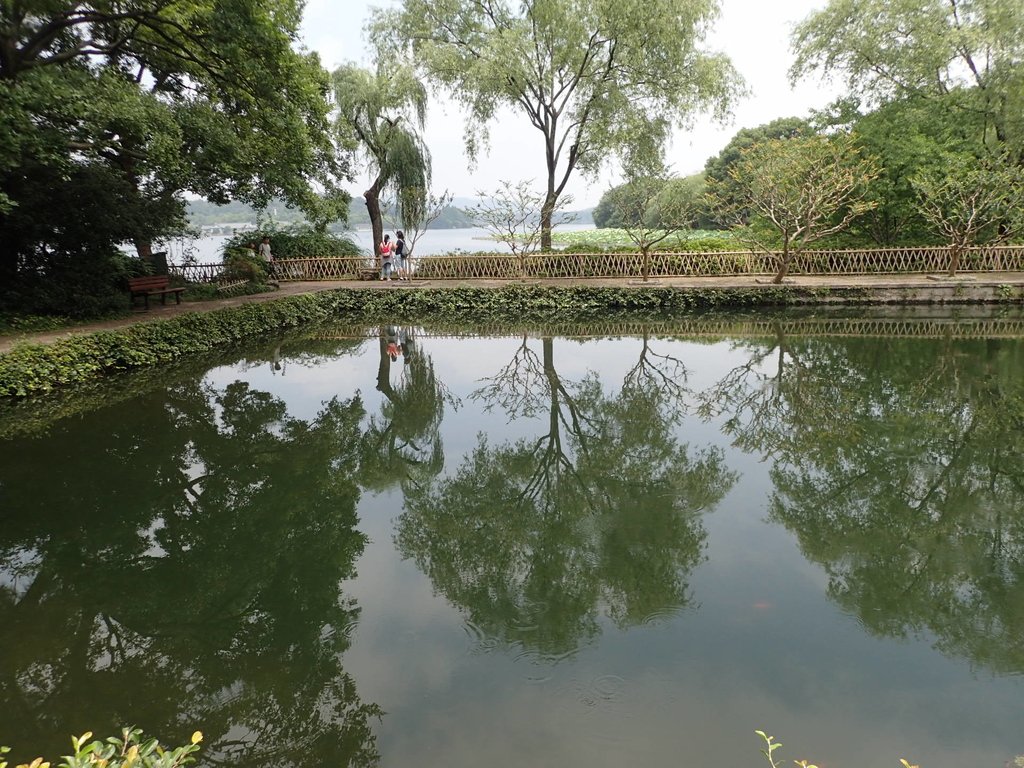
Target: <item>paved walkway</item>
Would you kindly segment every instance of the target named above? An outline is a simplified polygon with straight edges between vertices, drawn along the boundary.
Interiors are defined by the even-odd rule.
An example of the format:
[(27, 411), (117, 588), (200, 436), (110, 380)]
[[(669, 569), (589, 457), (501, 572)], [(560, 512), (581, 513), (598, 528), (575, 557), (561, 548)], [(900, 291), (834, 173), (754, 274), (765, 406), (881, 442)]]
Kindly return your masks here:
[[(523, 285), (522, 281), (477, 279), (473, 280), (444, 280), (403, 282), (351, 281), (285, 282), (278, 291), (197, 302), (186, 302), (180, 305), (151, 303), (149, 310), (136, 310), (126, 317), (79, 325), (55, 331), (0, 335), (0, 354), (20, 343), (47, 344), (67, 338), (103, 330), (114, 330), (145, 322), (169, 319), (190, 312), (207, 312), (226, 307), (270, 301), (287, 296), (315, 293), (343, 288), (361, 290), (415, 290), (419, 288), (458, 287), (499, 288), (514, 284)], [(1024, 289), (1024, 272), (963, 275), (948, 280), (927, 275), (901, 275), (797, 276), (786, 282), (791, 286), (841, 288), (903, 289), (908, 288), (948, 288), (951, 283), (961, 283), (967, 286), (985, 287), (1008, 285)], [(551, 279), (527, 280), (527, 285), (612, 287), (635, 288), (649, 286), (686, 288), (771, 288), (762, 277), (720, 276), (716, 277), (689, 277), (653, 278), (647, 283), (627, 278)]]

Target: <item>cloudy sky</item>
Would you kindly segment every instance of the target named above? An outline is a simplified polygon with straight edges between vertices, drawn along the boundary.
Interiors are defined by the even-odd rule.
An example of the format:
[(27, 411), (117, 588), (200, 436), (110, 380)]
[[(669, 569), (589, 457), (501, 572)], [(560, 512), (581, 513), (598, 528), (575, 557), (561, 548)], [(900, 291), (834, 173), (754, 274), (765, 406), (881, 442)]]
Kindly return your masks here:
[[(691, 129), (677, 131), (667, 156), (672, 170), (681, 176), (700, 170), (708, 157), (717, 154), (739, 128), (759, 125), (778, 117), (806, 115), (809, 109), (822, 107), (834, 99), (839, 90), (812, 77), (791, 88), (786, 73), (792, 58), (789, 48), (789, 33), (795, 24), (824, 4), (826, 0), (721, 0), (722, 14), (707, 42), (707, 47), (725, 52), (746, 80), (751, 94), (736, 107), (732, 122), (723, 126), (699, 116)], [(459, 197), (492, 191), (500, 180), (535, 179), (539, 191), (544, 177), (541, 134), (522, 115), (512, 112), (492, 125), (490, 151), (471, 169), (464, 154), (462, 140), (463, 115), (457, 107), (434, 96), (428, 112), (426, 140), (433, 157), (435, 191), (447, 189)], [(303, 29), (306, 47), (319, 53), (328, 70), (348, 61), (369, 66), (363, 28), (374, 7), (390, 7), (395, 0), (307, 0)], [(569, 182), (575, 208), (594, 205), (608, 187), (617, 181), (615, 168), (610, 168), (595, 182), (578, 177)], [(351, 192), (358, 193), (362, 187), (353, 186)]]

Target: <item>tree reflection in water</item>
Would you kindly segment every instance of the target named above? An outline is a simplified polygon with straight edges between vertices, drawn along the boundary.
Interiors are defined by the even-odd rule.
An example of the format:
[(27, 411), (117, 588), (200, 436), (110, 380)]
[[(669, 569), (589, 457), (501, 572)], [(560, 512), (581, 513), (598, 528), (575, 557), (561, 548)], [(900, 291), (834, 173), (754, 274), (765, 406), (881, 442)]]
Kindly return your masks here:
[[(207, 761), (245, 765), (373, 765), (378, 759), (373, 727), (381, 709), (363, 702), (341, 663), (360, 609), (340, 588), (367, 542), (355, 527), (360, 489), (402, 488), (405, 506), (397, 522), (396, 544), (484, 637), (546, 659), (562, 658), (599, 634), (603, 624), (629, 627), (692, 606), (691, 573), (704, 557), (707, 536), (702, 519), (735, 483), (721, 452), (683, 443), (685, 406), (695, 400), (701, 417), (717, 421), (738, 447), (763, 456), (772, 466), (771, 518), (795, 533), (806, 556), (828, 572), (830, 597), (875, 633), (894, 636), (932, 634), (941, 649), (998, 672), (1024, 672), (1024, 392), (1021, 342), (817, 337), (786, 334), (780, 324), (772, 337), (735, 343), (746, 359), (703, 393), (690, 390), (687, 366), (644, 333), (619, 386), (590, 373), (575, 381), (562, 376), (557, 363), (570, 341), (522, 338), (510, 360), (472, 394), (476, 403), (536, 429), (529, 438), (502, 441), (479, 436), (472, 451), (446, 476), (441, 426), (446, 408), (459, 405), (413, 337), (383, 328), (373, 354), (381, 409), (368, 416), (359, 397), (328, 401), (307, 421), (290, 416), (282, 400), (237, 381), (224, 387), (184, 383), (60, 422), (46, 435), (0, 442), (0, 514), (0, 561), (0, 704), (8, 731), (52, 755), (64, 751), (68, 731), (107, 730), (135, 721), (168, 742), (185, 741), (196, 726), (207, 734)], [(305, 350), (312, 364), (337, 357), (327, 343)]]
[[(184, 743), (197, 725), (206, 735), (204, 762), (243, 765), (374, 765), (378, 758), (371, 722), (381, 714), (377, 705), (363, 703), (340, 662), (360, 609), (339, 590), (366, 542), (356, 525), (358, 449), (364, 407), (358, 398), (328, 401), (310, 422), (289, 417), (281, 400), (238, 381), (220, 390), (192, 383), (133, 400), (130, 407), (94, 411), (77, 421), (61, 421), (47, 436), (0, 444), (4, 506), (20, 513), (0, 527), (0, 701), (6, 731), (33, 748), (61, 754), (69, 731), (114, 731), (127, 723), (139, 723), (166, 742)], [(80, 449), (83, 434), (92, 443), (87, 454)]]
[[(415, 329), (386, 326), (380, 329), (378, 341), (379, 355), (376, 388), (385, 398), (380, 414), (372, 415), (362, 441), (360, 483), (365, 488), (379, 490), (398, 483), (410, 477), (428, 478), (439, 473), (445, 461), (440, 430), (446, 404), (454, 409), (460, 404), (436, 375), (432, 358), (420, 350), (415, 340)], [(398, 385), (391, 384), (391, 368), (396, 365), (401, 366)]]
[[(750, 362), (734, 370), (702, 399), (705, 415), (727, 415), (726, 428), (738, 445), (762, 453), (773, 462), (771, 518), (796, 533), (805, 556), (826, 568), (830, 597), (876, 634), (901, 637), (931, 633), (938, 648), (1000, 673), (1024, 673), (1024, 383), (1020, 375), (1024, 354), (1020, 340), (816, 339), (786, 336), (779, 331), (773, 344), (750, 344)], [(778, 363), (770, 368), (762, 363), (773, 354)]]
[(675, 436), (682, 414), (674, 404), (673, 388), (641, 385), (664, 376), (678, 377), (677, 360), (653, 355), (645, 338), (639, 364), (649, 376), (632, 372), (616, 397), (606, 395), (594, 373), (577, 383), (563, 380), (556, 369), (553, 338), (541, 339), (539, 355), (525, 337), (510, 362), (473, 395), (487, 408), (502, 407), (510, 418), (535, 418), (545, 426), (538, 437), (492, 445), (484, 435), (456, 473), (408, 489), (396, 536), (399, 549), (427, 574), (437, 590), (462, 609), (487, 642), (516, 644), (547, 658), (568, 654), (597, 633), (602, 612), (619, 626), (633, 625), (683, 608), (692, 600), (688, 588), (689, 573), (701, 560), (706, 536), (699, 515), (713, 508), (736, 480), (724, 467), (722, 454), (714, 450), (692, 451)]

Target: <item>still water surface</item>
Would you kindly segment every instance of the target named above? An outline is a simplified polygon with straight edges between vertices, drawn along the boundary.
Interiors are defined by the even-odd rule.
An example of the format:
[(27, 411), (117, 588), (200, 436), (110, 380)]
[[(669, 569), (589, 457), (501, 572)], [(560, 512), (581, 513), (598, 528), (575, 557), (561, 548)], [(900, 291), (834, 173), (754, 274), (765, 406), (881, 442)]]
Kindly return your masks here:
[(783, 756), (842, 766), (893, 766), (903, 756), (928, 768), (1003, 765), (1024, 751), (1024, 350), (1020, 321), (814, 319), (803, 322), (725, 318), (520, 330), (334, 326), (314, 329), (147, 376), (118, 378), (81, 403), (58, 400), (49, 412), (0, 413), (0, 741), (18, 746), (14, 758), (65, 753), (67, 735), (134, 724), (175, 743), (202, 729), (207, 763), (246, 766), (758, 766), (756, 727), (784, 742)]
[[(509, 253), (510, 249), (506, 244), (495, 239), (489, 231), (483, 228), (453, 228), (449, 229), (432, 229), (424, 232), (416, 245), (415, 254), (419, 256), (486, 251), (494, 253)], [(179, 265), (189, 258), (200, 264), (219, 263), (223, 260), (223, 249), (231, 238), (224, 235), (212, 235), (194, 239), (176, 239), (159, 245), (168, 253), (168, 262)], [(369, 229), (348, 230), (344, 235), (349, 237), (366, 253), (372, 252), (372, 233)], [(560, 232), (594, 230), (593, 224), (565, 224), (556, 228)], [(134, 254), (134, 249), (125, 245), (126, 252)], [(384, 230), (393, 234), (393, 228)]]

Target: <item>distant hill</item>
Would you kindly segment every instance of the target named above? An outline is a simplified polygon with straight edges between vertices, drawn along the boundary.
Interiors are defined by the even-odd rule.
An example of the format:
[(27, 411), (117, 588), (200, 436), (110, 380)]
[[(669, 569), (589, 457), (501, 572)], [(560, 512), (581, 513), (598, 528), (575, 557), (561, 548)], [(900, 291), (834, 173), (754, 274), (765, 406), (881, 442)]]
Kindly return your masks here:
[[(212, 227), (220, 225), (256, 224), (258, 215), (256, 210), (244, 203), (235, 201), (224, 205), (218, 205), (202, 200), (187, 201), (187, 213), (189, 221), (194, 227)], [(452, 205), (446, 208), (438, 219), (431, 227), (437, 229), (466, 228), (475, 226), (473, 220), (465, 213), (464, 208), (478, 203), (480, 198), (455, 198)], [(282, 200), (274, 200), (262, 214), (263, 219), (271, 218), (279, 225), (305, 222), (302, 212), (289, 208)], [(349, 207), (349, 229), (368, 229), (370, 225), (364, 202), (361, 197), (353, 197)], [(573, 212), (576, 217), (573, 223), (584, 225), (593, 224), (592, 207)], [(386, 227), (394, 228), (389, 217), (385, 216)]]
[[(452, 205), (445, 208), (438, 219), (430, 225), (432, 229), (445, 229), (470, 227), (474, 226), (473, 222), (460, 207)], [(370, 223), (364, 200), (360, 197), (356, 197), (351, 201), (349, 211), (349, 227), (353, 229), (366, 229), (370, 228)], [(395, 216), (384, 215), (385, 229), (392, 229), (396, 228)]]
[[(301, 211), (289, 208), (282, 200), (272, 201), (265, 211), (260, 213), (245, 203), (234, 201), (225, 205), (217, 205), (204, 200), (191, 200), (186, 202), (189, 223), (196, 227), (212, 227), (222, 225), (255, 224), (258, 216), (265, 220), (269, 217), (279, 225), (301, 223), (306, 221)], [(459, 207), (449, 206), (431, 226), (436, 229), (470, 227), (474, 225), (472, 221)], [(364, 201), (361, 197), (354, 197), (350, 203), (348, 224), (350, 229), (368, 229), (370, 225)]]

